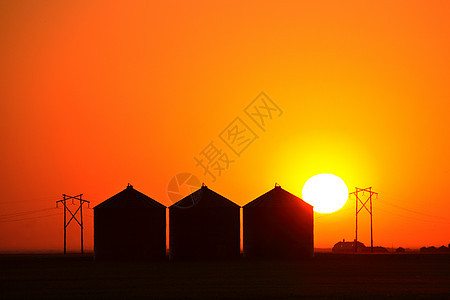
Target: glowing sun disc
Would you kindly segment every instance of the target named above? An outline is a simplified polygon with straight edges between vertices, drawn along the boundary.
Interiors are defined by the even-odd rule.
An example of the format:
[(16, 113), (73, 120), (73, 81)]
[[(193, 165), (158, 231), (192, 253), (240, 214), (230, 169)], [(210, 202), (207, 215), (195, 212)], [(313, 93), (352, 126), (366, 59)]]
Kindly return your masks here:
[(304, 185), (302, 191), (302, 197), (304, 201), (314, 206), (314, 211), (321, 213), (331, 213), (338, 210), (344, 206), (348, 198), (348, 189), (344, 181), (340, 178), (332, 174), (324, 174), (326, 173), (316, 175), (308, 179)]

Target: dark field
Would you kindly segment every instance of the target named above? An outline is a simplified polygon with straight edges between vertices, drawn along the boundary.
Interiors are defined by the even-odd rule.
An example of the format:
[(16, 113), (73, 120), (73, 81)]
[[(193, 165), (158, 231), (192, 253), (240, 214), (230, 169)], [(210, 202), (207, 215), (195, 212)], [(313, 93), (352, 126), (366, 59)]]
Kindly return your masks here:
[(291, 298), (357, 298), (450, 298), (450, 255), (421, 255), (417, 254), (389, 255), (350, 255), (316, 254), (314, 259), (307, 261), (249, 261), (245, 260), (226, 262), (161, 262), (157, 263), (117, 262), (94, 262), (91, 255), (0, 255), (0, 298), (127, 298), (136, 297), (159, 298), (270, 298), (280, 299)]

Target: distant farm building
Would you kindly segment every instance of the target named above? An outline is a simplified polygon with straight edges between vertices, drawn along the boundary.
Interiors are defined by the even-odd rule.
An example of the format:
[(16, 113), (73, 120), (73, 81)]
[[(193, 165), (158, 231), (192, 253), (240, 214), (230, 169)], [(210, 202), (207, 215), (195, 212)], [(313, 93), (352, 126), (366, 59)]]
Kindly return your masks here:
[(171, 259), (177, 260), (224, 259), (238, 258), (240, 254), (240, 206), (211, 190), (203, 185), (201, 188), (169, 207), (170, 253)]
[[(355, 241), (349, 242), (347, 242), (344, 240), (335, 244), (332, 249), (332, 252), (337, 253), (354, 253), (355, 251)], [(372, 252), (370, 247), (366, 247), (363, 243), (359, 242), (356, 242), (357, 249), (357, 253), (370, 253)], [(376, 253), (388, 253), (388, 251), (386, 248), (378, 246), (374, 246), (373, 248), (373, 252)]]
[(166, 255), (166, 207), (156, 201), (134, 189), (132, 185), (128, 185), (126, 189), (98, 205), (94, 209), (94, 250), (96, 259), (143, 259), (154, 260), (165, 259)]
[[(379, 246), (374, 246), (373, 249), (373, 253), (389, 253), (389, 252), (386, 248)], [(365, 251), (367, 252), (371, 252), (371, 251), (370, 247), (366, 247)]]
[[(350, 242), (347, 242), (344, 240), (335, 244), (333, 248), (332, 247), (332, 252), (339, 253), (351, 253), (355, 252), (355, 243), (354, 241)], [(364, 252), (366, 247), (363, 243), (359, 242), (357, 242), (357, 252)]]
[(247, 204), (243, 208), (243, 234), (244, 256), (251, 258), (303, 258), (312, 257), (314, 253), (313, 230), (313, 207), (298, 197), (290, 193), (276, 185), (275, 188), (264, 194)]

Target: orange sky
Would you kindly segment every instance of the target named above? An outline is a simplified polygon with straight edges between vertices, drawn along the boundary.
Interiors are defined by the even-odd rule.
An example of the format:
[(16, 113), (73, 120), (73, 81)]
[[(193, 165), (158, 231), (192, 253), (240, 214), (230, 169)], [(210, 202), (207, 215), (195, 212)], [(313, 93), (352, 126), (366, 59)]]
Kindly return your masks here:
[[(83, 193), (93, 206), (122, 190), (129, 181), (140, 191), (166, 205), (171, 205), (166, 192), (170, 178), (180, 172), (192, 172), (212, 189), (242, 206), (279, 183), (287, 190), (299, 196), (304, 182), (317, 173), (332, 173), (342, 178), (350, 188), (371, 186), (381, 195), (374, 203), (374, 245), (411, 247), (448, 245), (450, 228), (449, 151), (449, 88), (450, 4), (446, 1), (379, 1), (369, 4), (362, 1), (234, 1), (162, 1), (158, 3), (138, 1), (1, 1), (0, 6), (0, 129), (1, 147), (0, 250), (62, 249), (62, 209), (53, 208), (62, 195)], [(328, 215), (315, 214), (315, 247), (331, 247), (339, 240), (354, 238), (354, 201), (348, 201), (341, 211)], [(195, 166), (194, 159), (212, 140), (236, 161), (214, 182)], [(219, 135), (236, 117), (241, 117), (259, 137), (238, 157), (221, 142)], [(283, 114), (268, 122), (264, 132), (246, 116), (244, 109), (262, 90), (282, 109)], [(370, 245), (368, 218), (360, 216), (360, 241)], [(86, 249), (92, 249), (92, 210), (86, 213)], [(69, 232), (69, 250), (79, 248), (78, 234), (74, 226)], [(31, 214), (11, 214), (40, 210)]]

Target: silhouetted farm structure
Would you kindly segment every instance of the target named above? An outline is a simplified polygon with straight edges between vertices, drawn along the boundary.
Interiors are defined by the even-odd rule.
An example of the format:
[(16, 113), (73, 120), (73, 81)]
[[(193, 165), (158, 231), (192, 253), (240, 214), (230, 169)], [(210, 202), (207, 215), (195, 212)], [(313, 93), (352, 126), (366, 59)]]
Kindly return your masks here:
[[(240, 257), (240, 206), (203, 185), (201, 188), (169, 207), (169, 257), (174, 260), (231, 259)], [(166, 207), (136, 190), (129, 184), (126, 189), (98, 205), (94, 209), (94, 250), (96, 259), (142, 259), (155, 260), (164, 259), (166, 255)], [(313, 207), (294, 195), (277, 186), (273, 189), (252, 201), (243, 207), (244, 255), (251, 258), (305, 258), (312, 257), (314, 252), (313, 239)]]
[[(347, 241), (346, 243), (345, 238), (344, 240), (337, 243), (333, 246), (332, 251), (332, 252), (341, 253), (354, 253), (355, 251), (355, 241), (349, 242)], [(356, 247), (358, 253), (361, 253), (366, 247), (364, 244), (358, 241)]]
[(313, 207), (299, 198), (276, 185), (275, 188), (264, 194), (247, 204), (243, 208), (243, 234), (244, 254), (246, 257), (263, 258), (299, 258), (312, 257), (314, 252), (313, 241)]
[[(344, 240), (335, 244), (332, 249), (332, 252), (337, 253), (355, 253), (355, 241), (349, 242), (347, 242)], [(358, 253), (371, 253), (372, 251), (371, 247), (367, 247), (362, 243), (358, 241), (356, 246), (357, 252)], [(388, 251), (386, 248), (378, 246), (374, 246), (373, 249), (373, 253), (388, 253)]]
[(202, 185), (200, 189), (191, 194), (169, 207), (169, 231), (170, 229), (169, 241), (170, 257), (175, 260), (184, 259), (221, 259), (238, 258), (240, 254), (240, 206)]
[(165, 259), (166, 255), (166, 206), (165, 206), (136, 190), (129, 184), (126, 189), (98, 205), (94, 209), (94, 250), (96, 259), (141, 259), (156, 260)]

